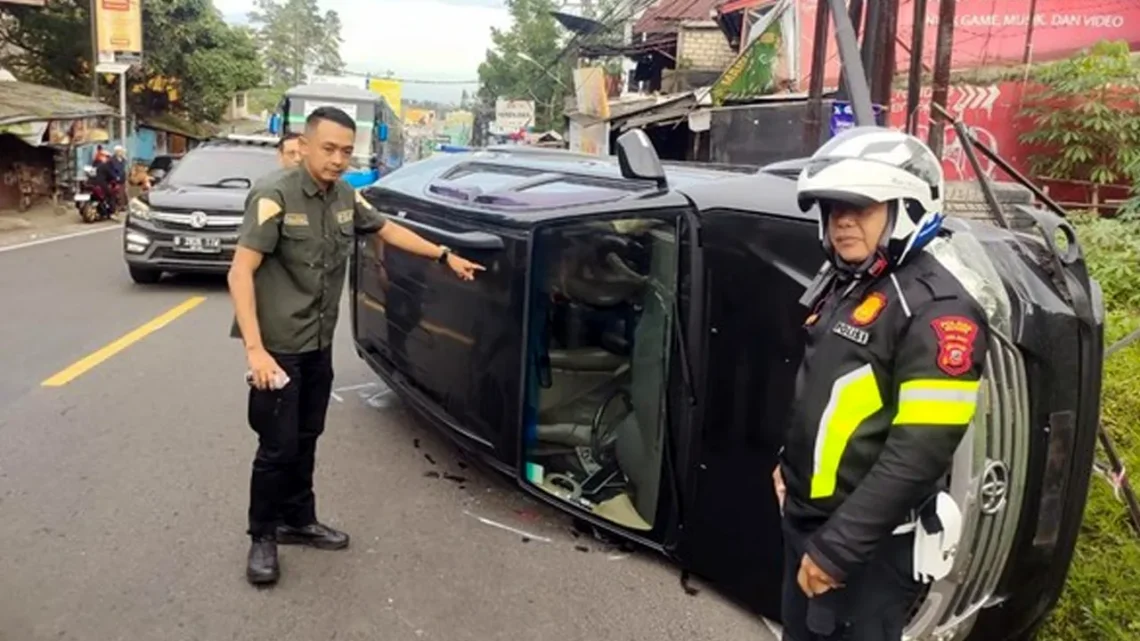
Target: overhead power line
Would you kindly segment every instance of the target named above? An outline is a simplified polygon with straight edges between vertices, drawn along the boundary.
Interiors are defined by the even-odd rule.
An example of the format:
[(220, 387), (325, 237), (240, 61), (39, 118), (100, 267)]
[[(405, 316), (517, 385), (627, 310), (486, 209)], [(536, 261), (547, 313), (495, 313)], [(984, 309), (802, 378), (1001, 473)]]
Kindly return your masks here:
[(480, 83), (477, 79), (467, 80), (443, 80), (415, 79), (398, 77), (384, 73), (344, 71), (343, 75), (358, 77), (367, 77), (371, 78), (392, 80), (407, 84), (451, 85), (476, 85)]

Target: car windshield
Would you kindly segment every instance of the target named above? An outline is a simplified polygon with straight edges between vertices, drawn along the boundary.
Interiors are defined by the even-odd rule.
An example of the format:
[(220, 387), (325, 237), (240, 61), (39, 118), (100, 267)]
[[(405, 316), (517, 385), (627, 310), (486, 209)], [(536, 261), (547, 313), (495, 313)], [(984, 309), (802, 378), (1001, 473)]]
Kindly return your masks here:
[(276, 155), (272, 150), (258, 150), (244, 149), (222, 150), (215, 149), (196, 153), (191, 152), (174, 165), (167, 182), (171, 184), (206, 186), (224, 188), (248, 188), (261, 177), (275, 170), (278, 166)]

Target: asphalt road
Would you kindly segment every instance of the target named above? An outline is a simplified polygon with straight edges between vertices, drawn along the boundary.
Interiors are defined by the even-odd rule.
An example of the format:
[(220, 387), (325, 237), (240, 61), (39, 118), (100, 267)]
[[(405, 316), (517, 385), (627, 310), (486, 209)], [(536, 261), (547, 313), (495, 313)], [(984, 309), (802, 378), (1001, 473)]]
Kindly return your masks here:
[[(246, 425), (243, 353), (227, 336), (232, 311), (221, 279), (178, 278), (150, 288), (132, 284), (120, 256), (120, 234), (110, 231), (0, 252), (0, 544), (0, 639), (101, 641), (430, 639), (484, 641), (521, 638), (562, 641), (705, 639), (763, 641), (775, 639), (764, 622), (730, 604), (705, 585), (693, 596), (681, 589), (678, 571), (649, 553), (622, 551), (573, 530), (569, 519), (521, 494), (509, 482), (461, 461), (457, 453), (409, 418), (391, 395), (383, 396), (377, 377), (353, 354), (347, 322), (340, 328), (336, 355), (337, 391), (318, 455), (317, 492), (320, 517), (352, 533), (353, 546), (339, 553), (282, 547), (282, 580), (272, 589), (255, 589), (244, 582), (248, 472), (256, 438)], [(152, 320), (180, 304), (187, 312), (156, 329)], [(117, 340), (141, 326), (154, 331), (134, 342)], [(432, 471), (466, 478), (459, 482), (424, 475)], [(56, 387), (42, 384), (61, 371)]]

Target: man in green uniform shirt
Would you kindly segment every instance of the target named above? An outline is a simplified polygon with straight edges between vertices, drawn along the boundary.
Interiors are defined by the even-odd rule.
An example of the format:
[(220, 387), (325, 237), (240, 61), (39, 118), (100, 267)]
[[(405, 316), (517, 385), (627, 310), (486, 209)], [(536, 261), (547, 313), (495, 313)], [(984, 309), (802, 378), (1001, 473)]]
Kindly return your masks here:
[(349, 536), (317, 521), (312, 483), (316, 442), (323, 430), (332, 384), (332, 344), (348, 263), (357, 234), (374, 234), (386, 244), (445, 264), (462, 280), (472, 280), (481, 267), (383, 217), (341, 178), (353, 155), (356, 124), (343, 110), (324, 106), (309, 114), (301, 141), (303, 161), (298, 166), (273, 173), (254, 186), (248, 198), (239, 241), (228, 277), (236, 317), (232, 335), (243, 339), (247, 355), (250, 387), (248, 416), (251, 427), (260, 437), (252, 472), (248, 532), (252, 539), (247, 566), (247, 579), (254, 584), (274, 583), (279, 575), (277, 544), (304, 544), (323, 549), (339, 549), (348, 545)]

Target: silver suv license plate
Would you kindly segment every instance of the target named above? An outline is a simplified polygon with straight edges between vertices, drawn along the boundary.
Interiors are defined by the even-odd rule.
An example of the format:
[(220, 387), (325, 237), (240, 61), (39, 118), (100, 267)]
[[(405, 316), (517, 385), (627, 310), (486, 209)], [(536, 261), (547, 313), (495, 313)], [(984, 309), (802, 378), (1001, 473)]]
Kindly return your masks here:
[(174, 239), (173, 248), (177, 251), (189, 253), (220, 253), (221, 249), (221, 239), (217, 237), (177, 236)]

